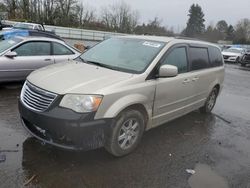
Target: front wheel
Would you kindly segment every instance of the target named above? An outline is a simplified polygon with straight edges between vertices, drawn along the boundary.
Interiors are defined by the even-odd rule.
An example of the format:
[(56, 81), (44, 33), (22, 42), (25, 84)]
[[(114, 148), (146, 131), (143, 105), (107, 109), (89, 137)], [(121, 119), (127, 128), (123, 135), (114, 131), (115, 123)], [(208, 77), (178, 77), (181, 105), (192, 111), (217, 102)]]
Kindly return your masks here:
[(236, 64), (240, 63), (240, 57), (237, 57), (236, 61), (235, 62)]
[(203, 113), (210, 113), (214, 107), (215, 105), (219, 90), (218, 90), (215, 86), (209, 95), (206, 101), (204, 106), (200, 108), (200, 111)]
[(112, 126), (110, 136), (107, 141), (105, 145), (105, 149), (113, 155), (118, 157), (126, 155), (130, 153), (136, 148), (140, 141), (144, 131), (145, 123), (145, 119), (143, 115), (140, 111), (132, 109), (121, 112), (116, 119), (115, 123)]

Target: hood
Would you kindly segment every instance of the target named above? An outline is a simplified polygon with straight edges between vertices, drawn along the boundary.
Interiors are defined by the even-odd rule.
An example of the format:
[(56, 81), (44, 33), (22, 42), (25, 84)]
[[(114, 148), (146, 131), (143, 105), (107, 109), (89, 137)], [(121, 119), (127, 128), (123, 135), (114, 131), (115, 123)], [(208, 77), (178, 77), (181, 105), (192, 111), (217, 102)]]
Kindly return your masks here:
[(222, 55), (231, 56), (240, 56), (241, 54), (241, 53), (227, 52), (222, 52)]
[(69, 93), (80, 94), (101, 94), (100, 90), (112, 85), (130, 78), (134, 75), (133, 74), (121, 72), (83, 63), (74, 61), (67, 63), (62, 63), (49, 66), (39, 69), (30, 74), (27, 79), (28, 81), (36, 86), (41, 88), (61, 95)]

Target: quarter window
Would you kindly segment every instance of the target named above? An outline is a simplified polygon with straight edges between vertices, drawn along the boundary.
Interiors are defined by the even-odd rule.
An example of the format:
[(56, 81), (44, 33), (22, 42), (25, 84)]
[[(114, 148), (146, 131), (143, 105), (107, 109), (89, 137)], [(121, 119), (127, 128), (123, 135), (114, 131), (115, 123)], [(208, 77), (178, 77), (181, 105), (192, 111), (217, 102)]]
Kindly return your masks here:
[(209, 67), (209, 63), (208, 52), (207, 48), (193, 47), (191, 47), (190, 50), (191, 66), (191, 70), (198, 70), (203, 69)]
[(222, 66), (223, 64), (223, 62), (221, 52), (218, 48), (214, 47), (209, 47), (209, 54), (211, 66), (212, 67)]
[(14, 51), (16, 52), (18, 56), (41, 56), (50, 55), (51, 50), (50, 43), (48, 42), (42, 42), (38, 41), (40, 42), (29, 42), (25, 43), (13, 50)]
[(58, 43), (53, 43), (53, 49), (54, 55), (70, 55), (74, 53), (69, 49), (63, 45)]
[(187, 72), (188, 68), (188, 64), (187, 57), (186, 48), (184, 47), (180, 47), (176, 48), (171, 51), (163, 62), (163, 64), (173, 65), (177, 67), (178, 69), (178, 73), (182, 73)]

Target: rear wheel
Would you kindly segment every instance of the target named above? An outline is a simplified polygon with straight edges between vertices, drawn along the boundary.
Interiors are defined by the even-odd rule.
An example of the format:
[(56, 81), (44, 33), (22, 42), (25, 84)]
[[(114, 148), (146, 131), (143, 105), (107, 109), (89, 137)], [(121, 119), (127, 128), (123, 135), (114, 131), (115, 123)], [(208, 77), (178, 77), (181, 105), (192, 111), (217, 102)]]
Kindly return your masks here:
[(215, 105), (219, 90), (218, 91), (218, 87), (217, 89), (215, 86), (209, 95), (206, 101), (204, 106), (200, 108), (200, 111), (203, 113), (210, 113)]
[(241, 62), (241, 66), (244, 67), (247, 65), (243, 63), (242, 64)]
[(130, 153), (136, 148), (140, 141), (144, 131), (145, 123), (144, 117), (142, 113), (140, 111), (132, 109), (131, 109), (124, 111), (119, 114), (111, 130), (110, 136), (107, 141), (105, 145), (106, 150), (115, 156), (122, 156), (126, 155)]

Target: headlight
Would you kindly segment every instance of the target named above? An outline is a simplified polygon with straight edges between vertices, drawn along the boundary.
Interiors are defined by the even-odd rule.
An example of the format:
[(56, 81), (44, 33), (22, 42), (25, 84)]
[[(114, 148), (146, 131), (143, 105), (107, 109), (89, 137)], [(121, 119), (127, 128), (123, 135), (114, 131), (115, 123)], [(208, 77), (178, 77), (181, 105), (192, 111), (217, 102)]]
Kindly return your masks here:
[(72, 109), (73, 111), (81, 113), (88, 112), (92, 112), (97, 110), (102, 100), (102, 96), (98, 95), (83, 95), (67, 94), (69, 95), (65, 95), (61, 101), (59, 106), (66, 108)]

